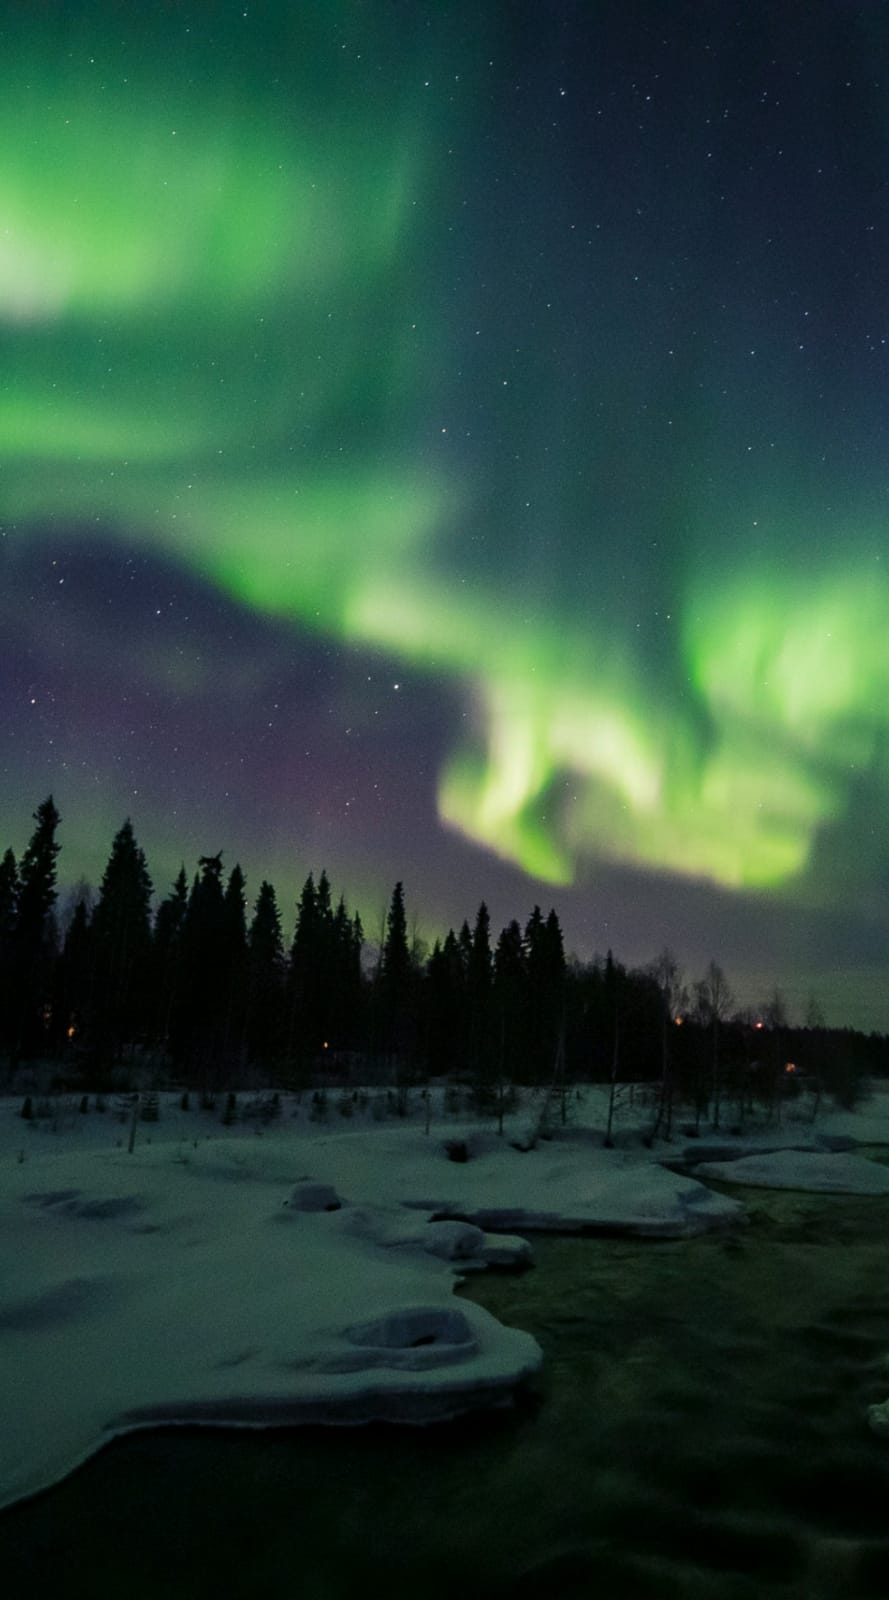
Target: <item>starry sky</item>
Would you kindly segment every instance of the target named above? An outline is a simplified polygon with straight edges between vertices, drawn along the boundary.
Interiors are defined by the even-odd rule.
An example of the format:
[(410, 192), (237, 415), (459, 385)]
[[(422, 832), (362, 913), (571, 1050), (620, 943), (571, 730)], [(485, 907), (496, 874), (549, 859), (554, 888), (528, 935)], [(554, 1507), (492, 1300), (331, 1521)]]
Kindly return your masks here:
[(395, 877), (427, 938), (489, 902), (494, 924), (555, 903), (571, 950), (644, 962), (669, 942), (694, 977), (714, 955), (750, 1005), (780, 982), (798, 1018), (814, 993), (832, 1021), (889, 1028), (889, 552), (889, 15), (869, 0), (315, 0), (298, 3), (6, 0), (0, 19), (0, 846), (24, 847), (34, 807), (51, 788), (63, 815), (62, 878), (99, 880), (114, 830), (130, 814), (159, 892), (202, 852), (243, 862), (251, 898), (265, 874), (276, 882), (288, 926), (301, 879), (323, 865), (374, 933)]

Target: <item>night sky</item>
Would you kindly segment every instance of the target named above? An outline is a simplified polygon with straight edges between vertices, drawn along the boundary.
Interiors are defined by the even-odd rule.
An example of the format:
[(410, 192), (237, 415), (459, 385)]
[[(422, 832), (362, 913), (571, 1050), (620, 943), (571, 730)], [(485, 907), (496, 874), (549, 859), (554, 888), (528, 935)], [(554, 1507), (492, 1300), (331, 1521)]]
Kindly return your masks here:
[(374, 934), (396, 877), (428, 938), (488, 900), (494, 925), (555, 903), (571, 950), (644, 962), (669, 942), (694, 977), (713, 955), (751, 1005), (779, 981), (798, 1019), (814, 992), (831, 1020), (889, 1028), (889, 555), (889, 12), (878, 1), (687, 0), (307, 0), (278, 4), (5, 2), (0, 13), (0, 847), (24, 848), (34, 807), (51, 789), (62, 813), (62, 878), (99, 880), (113, 833), (130, 814), (159, 894), (203, 852), (243, 863), (251, 902), (264, 875), (276, 882), (288, 932), (301, 879), (323, 865)]

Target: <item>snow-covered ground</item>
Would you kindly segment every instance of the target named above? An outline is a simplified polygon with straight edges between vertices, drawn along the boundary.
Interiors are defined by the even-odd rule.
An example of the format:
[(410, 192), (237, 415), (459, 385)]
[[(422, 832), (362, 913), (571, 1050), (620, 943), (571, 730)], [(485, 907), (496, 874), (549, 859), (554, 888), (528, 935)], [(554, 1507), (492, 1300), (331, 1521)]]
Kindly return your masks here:
[[(534, 1339), (452, 1294), (463, 1273), (489, 1265), (523, 1265), (531, 1252), (514, 1230), (603, 1228), (656, 1237), (684, 1237), (742, 1217), (742, 1204), (660, 1164), (683, 1156), (733, 1153), (790, 1170), (801, 1186), (833, 1189), (855, 1161), (889, 1188), (889, 1169), (825, 1148), (832, 1143), (889, 1144), (889, 1095), (875, 1096), (861, 1114), (835, 1113), (732, 1140), (720, 1134), (646, 1149), (639, 1136), (645, 1113), (623, 1114), (613, 1150), (602, 1148), (606, 1094), (593, 1089), (571, 1103), (570, 1123), (530, 1150), (515, 1149), (537, 1112), (519, 1112), (501, 1139), (490, 1126), (437, 1113), (425, 1133), (421, 1105), (407, 1121), (374, 1119), (371, 1106), (346, 1120), (332, 1107), (326, 1121), (311, 1120), (309, 1103), (283, 1097), (281, 1118), (264, 1126), (181, 1108), (177, 1096), (161, 1096), (159, 1122), (138, 1122), (134, 1152), (128, 1152), (129, 1128), (113, 1112), (79, 1114), (76, 1101), (56, 1101), (51, 1118), (23, 1121), (20, 1098), (0, 1103), (0, 1505), (56, 1481), (116, 1432), (156, 1423), (197, 1422), (251, 1426), (307, 1421), (432, 1420), (507, 1400), (543, 1359)], [(807, 1145), (810, 1156), (751, 1156), (750, 1151)], [(734, 1181), (744, 1168), (710, 1164), (709, 1172)]]

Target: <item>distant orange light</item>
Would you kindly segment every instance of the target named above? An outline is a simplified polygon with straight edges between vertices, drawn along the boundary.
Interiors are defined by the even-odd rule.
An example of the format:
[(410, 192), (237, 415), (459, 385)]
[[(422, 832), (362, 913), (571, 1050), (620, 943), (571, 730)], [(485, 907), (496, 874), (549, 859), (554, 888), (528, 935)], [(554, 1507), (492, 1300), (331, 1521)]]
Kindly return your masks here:
[(674, 1021), (676, 1026), (681, 1026), (685, 1019), (681, 1016), (675, 1016)]
[(67, 1030), (67, 1036), (69, 1039), (75, 1037), (76, 1029), (74, 1025), (70, 1025)]
[(796, 1064), (792, 1062), (788, 1062), (785, 1066), (785, 1073), (795, 1073), (797, 1069)]
[(764, 1028), (764, 1024), (761, 1020), (757, 1020), (755, 1024), (755, 1029), (760, 1030)]
[(327, 1050), (329, 1046), (327, 1041), (323, 1041), (323, 1049)]

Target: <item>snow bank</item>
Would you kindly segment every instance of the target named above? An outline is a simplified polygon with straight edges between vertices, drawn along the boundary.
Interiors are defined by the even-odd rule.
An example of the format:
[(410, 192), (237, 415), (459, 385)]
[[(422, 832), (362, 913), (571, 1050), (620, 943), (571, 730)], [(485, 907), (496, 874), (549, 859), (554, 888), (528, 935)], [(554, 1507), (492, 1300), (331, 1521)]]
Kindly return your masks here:
[(867, 1195), (889, 1194), (889, 1167), (856, 1155), (826, 1151), (784, 1149), (742, 1156), (738, 1160), (705, 1162), (695, 1167), (695, 1176), (735, 1184), (777, 1189), (792, 1189), (810, 1192)]
[(447, 1158), (444, 1140), (408, 1127), (386, 1130), (369, 1139), (362, 1133), (338, 1134), (319, 1140), (312, 1151), (314, 1177), (355, 1194), (375, 1194), (440, 1218), (456, 1218), (485, 1230), (525, 1233), (530, 1231), (623, 1233), (649, 1237), (682, 1238), (731, 1223), (744, 1214), (739, 1202), (709, 1190), (695, 1179), (666, 1170), (645, 1151), (606, 1150), (587, 1141), (542, 1143), (534, 1150), (522, 1153), (494, 1135), (466, 1134), (471, 1159), (460, 1163)]
[[(392, 1216), (384, 1209), (378, 1228), (353, 1228), (347, 1188), (340, 1208), (329, 1212), (329, 1190), (303, 1183), (307, 1140), (283, 1140), (271, 1165), (290, 1167), (286, 1185), (255, 1162), (188, 1159), (177, 1144), (137, 1145), (136, 1151), (77, 1148), (78, 1126), (65, 1135), (33, 1139), (24, 1160), (4, 1158), (0, 1172), (0, 1504), (7, 1504), (58, 1480), (114, 1434), (146, 1425), (198, 1422), (249, 1426), (305, 1422), (430, 1421), (509, 1401), (516, 1387), (539, 1367), (542, 1353), (531, 1335), (501, 1325), (480, 1307), (453, 1300), (453, 1288), (464, 1265), (456, 1238), (423, 1238), (426, 1220), (411, 1216), (399, 1248), (385, 1247)], [(483, 1259), (485, 1240), (473, 1234), (474, 1254)]]

